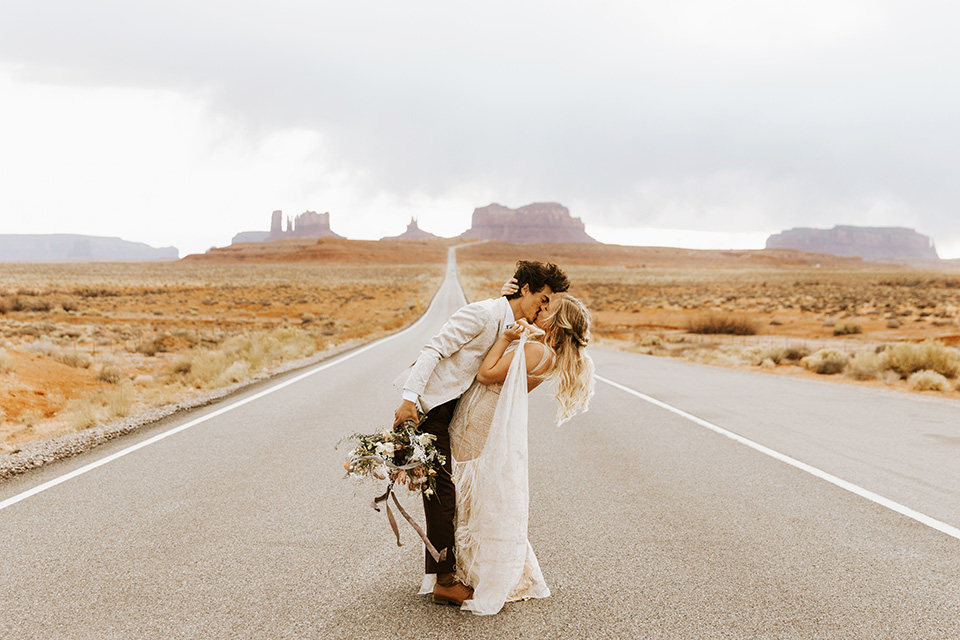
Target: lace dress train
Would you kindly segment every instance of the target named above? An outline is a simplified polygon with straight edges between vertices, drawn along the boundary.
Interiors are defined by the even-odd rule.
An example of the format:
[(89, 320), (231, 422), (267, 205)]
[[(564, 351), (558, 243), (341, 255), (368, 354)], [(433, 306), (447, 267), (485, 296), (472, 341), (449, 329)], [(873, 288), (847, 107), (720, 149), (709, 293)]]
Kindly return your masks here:
[[(516, 356), (513, 361), (504, 384), (487, 386), (475, 381), (462, 397), (450, 425), (453, 473), (457, 494), (457, 508), (455, 538), (458, 579), (474, 588), (474, 598), (465, 602), (462, 608), (478, 614), (496, 614), (505, 602), (531, 598), (542, 598), (550, 595), (534, 552), (527, 538), (529, 503), (527, 445), (527, 378), (523, 356)], [(522, 354), (525, 337), (514, 347)], [(546, 351), (536, 371), (545, 363), (549, 355)]]

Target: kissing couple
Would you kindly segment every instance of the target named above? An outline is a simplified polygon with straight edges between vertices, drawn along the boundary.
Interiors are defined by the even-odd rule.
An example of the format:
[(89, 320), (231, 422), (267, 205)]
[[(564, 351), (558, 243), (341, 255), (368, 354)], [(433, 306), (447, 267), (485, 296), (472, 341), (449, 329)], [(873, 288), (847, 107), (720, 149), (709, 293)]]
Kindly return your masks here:
[(420, 593), (431, 593), (435, 603), (453, 604), (477, 614), (496, 614), (506, 602), (551, 595), (527, 536), (529, 499), (527, 457), (528, 393), (548, 379), (555, 381), (558, 425), (587, 407), (594, 390), (594, 364), (585, 350), (590, 338), (590, 314), (579, 300), (564, 293), (569, 287), (568, 277), (554, 264), (519, 260), (513, 278), (504, 285), (499, 298), (470, 303), (456, 311), (421, 350), (417, 361), (396, 380), (403, 389), (403, 399), (395, 414), (395, 427), (408, 420), (417, 421), (417, 406), (427, 415), (420, 428), (436, 437), (435, 445), (447, 461), (437, 477), (435, 495), (423, 499), (428, 540), (438, 550), (448, 550), (441, 561), (426, 553), (426, 573)]

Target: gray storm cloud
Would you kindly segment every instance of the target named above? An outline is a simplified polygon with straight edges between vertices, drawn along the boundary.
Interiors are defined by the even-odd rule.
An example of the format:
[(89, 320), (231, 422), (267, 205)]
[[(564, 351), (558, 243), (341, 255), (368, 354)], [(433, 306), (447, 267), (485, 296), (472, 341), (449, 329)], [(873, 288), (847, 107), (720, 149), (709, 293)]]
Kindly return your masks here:
[(316, 130), (324, 142), (324, 164), (362, 172), (372, 191), (467, 196), (481, 186), (513, 206), (538, 198), (579, 204), (575, 214), (607, 226), (644, 225), (726, 231), (750, 231), (842, 223), (909, 225), (936, 237), (960, 237), (960, 218), (953, 213), (960, 191), (953, 175), (960, 159), (960, 136), (954, 121), (960, 106), (960, 82), (950, 66), (960, 53), (951, 32), (959, 12), (943, 4), (924, 12), (900, 2), (711, 3), (705, 2), (649, 3), (497, 2), (467, 7), (438, 2), (393, 3), (54, 2), (7, 3), (0, 11), (0, 62), (13, 66), (20, 78), (57, 84), (159, 87), (201, 96), (252, 136), (286, 127)]

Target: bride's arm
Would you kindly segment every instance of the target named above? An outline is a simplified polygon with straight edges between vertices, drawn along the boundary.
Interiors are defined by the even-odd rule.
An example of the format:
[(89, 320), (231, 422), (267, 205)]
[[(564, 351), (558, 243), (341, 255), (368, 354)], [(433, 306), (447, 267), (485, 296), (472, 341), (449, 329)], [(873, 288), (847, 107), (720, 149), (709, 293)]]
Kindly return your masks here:
[[(512, 328), (501, 334), (482, 362), (477, 378), (479, 382), (486, 385), (503, 382), (506, 378), (507, 373), (512, 362), (515, 352), (506, 353), (506, 349), (512, 341), (519, 339), (521, 333)], [(535, 368), (542, 358), (544, 346), (537, 342), (527, 342), (524, 351), (526, 369), (528, 373)], [(531, 389), (537, 385), (528, 379), (528, 388)]]

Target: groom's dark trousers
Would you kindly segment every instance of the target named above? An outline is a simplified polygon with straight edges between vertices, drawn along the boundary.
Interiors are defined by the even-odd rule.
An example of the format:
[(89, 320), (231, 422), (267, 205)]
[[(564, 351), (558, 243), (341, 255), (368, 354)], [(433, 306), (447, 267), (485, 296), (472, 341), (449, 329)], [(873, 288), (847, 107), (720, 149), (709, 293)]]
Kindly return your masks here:
[(438, 552), (447, 549), (447, 558), (442, 562), (436, 562), (430, 554), (426, 552), (426, 573), (455, 573), (454, 539), (454, 524), (456, 492), (451, 474), (452, 462), (448, 428), (459, 397), (431, 409), (421, 427), (422, 431), (436, 435), (435, 446), (445, 458), (443, 470), (437, 474), (435, 495), (423, 499), (427, 536)]

